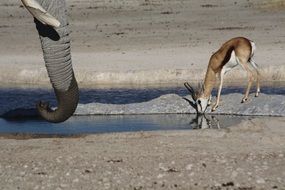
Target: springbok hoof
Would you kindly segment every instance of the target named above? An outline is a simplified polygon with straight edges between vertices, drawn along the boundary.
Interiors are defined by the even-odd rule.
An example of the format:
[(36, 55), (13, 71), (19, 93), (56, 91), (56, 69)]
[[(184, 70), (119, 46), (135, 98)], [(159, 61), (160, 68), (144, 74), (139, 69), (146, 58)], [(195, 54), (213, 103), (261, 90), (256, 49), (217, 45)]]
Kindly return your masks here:
[(259, 93), (257, 93), (256, 92), (255, 97), (258, 97), (259, 95)]
[(248, 98), (243, 98), (241, 102), (242, 103), (246, 103), (244, 102), (248, 101)]
[(211, 111), (212, 112), (216, 111), (216, 108), (219, 106), (216, 106), (212, 108)]

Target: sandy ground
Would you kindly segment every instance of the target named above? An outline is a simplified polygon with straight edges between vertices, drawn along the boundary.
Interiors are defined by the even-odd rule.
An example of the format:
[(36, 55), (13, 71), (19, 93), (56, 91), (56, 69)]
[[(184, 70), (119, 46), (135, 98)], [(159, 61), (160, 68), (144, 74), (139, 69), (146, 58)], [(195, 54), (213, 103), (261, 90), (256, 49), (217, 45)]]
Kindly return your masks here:
[[(73, 138), (63, 138), (21, 139), (21, 137), (2, 136), (0, 140), (0, 189), (210, 189), (238, 189), (242, 190), (259, 189), (285, 189), (285, 137), (284, 118), (276, 118), (276, 120), (256, 120), (246, 121), (232, 128), (219, 130), (171, 131), (91, 135)], [(284, 25), (285, 15), (285, 0), (214, 0), (210, 1), (176, 0), (68, 0), (70, 22), (72, 31), (72, 49), (74, 66), (77, 78), (81, 86), (92, 86), (96, 84), (113, 84), (180, 83), (186, 80), (199, 81), (205, 72), (209, 57), (224, 42), (232, 37), (245, 36), (255, 41), (257, 46), (256, 61), (262, 67), (263, 81), (285, 81), (284, 53), (285, 47)], [(38, 38), (31, 16), (21, 5), (19, 0), (0, 1), (0, 85), (13, 83), (24, 84), (49, 85)], [(227, 77), (226, 81), (236, 81), (245, 77), (237, 70)]]
[[(72, 45), (73, 61), (78, 81), (82, 86), (86, 85), (91, 87), (95, 84), (123, 84), (130, 83), (135, 84), (158, 83), (180, 83), (186, 80), (202, 80), (210, 55), (219, 48), (222, 43), (233, 37), (244, 36), (256, 42), (257, 47), (256, 60), (263, 70), (263, 80), (270, 81), (285, 81), (285, 74), (283, 54), (285, 49), (284, 23), (285, 17), (284, 11), (285, 7), (285, 0), (220, 0), (206, 1), (184, 0), (91, 0), (69, 0), (68, 4), (69, 16), (72, 33)], [(0, 1), (0, 83), (26, 83), (44, 85), (48, 84), (48, 80), (42, 57), (39, 40), (31, 16), (21, 5), (19, 0)], [(227, 77), (226, 81), (233, 81), (245, 79), (245, 75), (239, 71), (235, 71)]]
[(31, 139), (23, 136), (14, 137), (8, 136), (0, 138), (0, 185), (1, 189), (215, 189), (237, 189), (242, 190), (265, 189), (285, 189), (285, 137), (284, 118), (276, 118), (275, 122), (264, 119), (256, 119), (243, 122), (233, 127), (219, 130), (211, 129), (188, 131), (125, 133), (94, 135), (70, 138)]

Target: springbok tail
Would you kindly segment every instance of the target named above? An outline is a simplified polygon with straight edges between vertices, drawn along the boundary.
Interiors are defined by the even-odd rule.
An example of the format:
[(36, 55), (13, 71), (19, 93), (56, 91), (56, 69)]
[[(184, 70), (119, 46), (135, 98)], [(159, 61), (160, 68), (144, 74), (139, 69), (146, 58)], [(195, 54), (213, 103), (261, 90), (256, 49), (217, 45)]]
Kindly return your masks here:
[(256, 50), (256, 46), (254, 42), (252, 41), (250, 41), (252, 49), (251, 52), (251, 57), (253, 57)]
[(254, 54), (256, 50), (256, 46), (254, 42), (252, 41), (250, 41), (252, 49), (251, 54), (249, 61), (253, 68), (256, 69), (257, 73), (259, 68), (259, 67), (256, 63), (254, 59)]

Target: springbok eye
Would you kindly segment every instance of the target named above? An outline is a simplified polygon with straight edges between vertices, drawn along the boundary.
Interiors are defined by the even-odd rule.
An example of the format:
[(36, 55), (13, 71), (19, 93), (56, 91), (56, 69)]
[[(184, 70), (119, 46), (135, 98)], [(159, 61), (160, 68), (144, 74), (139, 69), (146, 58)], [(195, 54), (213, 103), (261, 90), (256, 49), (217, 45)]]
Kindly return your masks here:
[(201, 100), (197, 100), (197, 103), (200, 104), (201, 104)]

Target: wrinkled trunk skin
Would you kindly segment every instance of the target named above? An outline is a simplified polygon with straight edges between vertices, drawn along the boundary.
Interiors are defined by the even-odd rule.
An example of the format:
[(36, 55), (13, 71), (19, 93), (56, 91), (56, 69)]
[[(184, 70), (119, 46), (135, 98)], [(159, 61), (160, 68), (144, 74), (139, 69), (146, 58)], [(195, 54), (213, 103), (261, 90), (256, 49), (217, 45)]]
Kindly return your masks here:
[(66, 121), (74, 112), (78, 104), (79, 96), (78, 88), (77, 84), (72, 67), (70, 47), (70, 33), (68, 24), (67, 20), (66, 7), (65, 0), (38, 0), (39, 3), (52, 15), (60, 21), (61, 25), (57, 28), (53, 28), (49, 26), (44, 25), (35, 19), (35, 23), (40, 37), (45, 62), (49, 77), (55, 92), (58, 103), (57, 109), (53, 110), (50, 108), (48, 103), (38, 102), (37, 107), (39, 113), (45, 120), (56, 123)]

